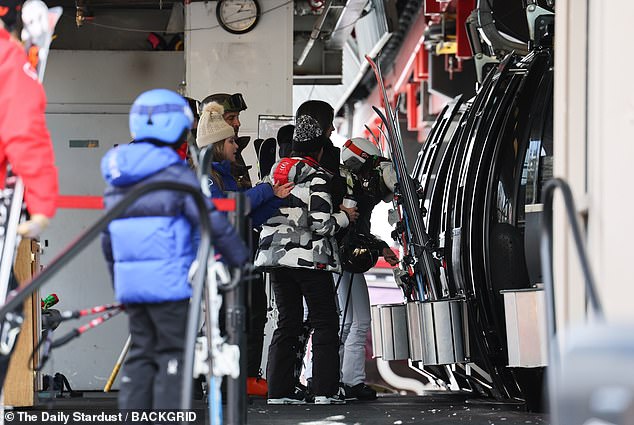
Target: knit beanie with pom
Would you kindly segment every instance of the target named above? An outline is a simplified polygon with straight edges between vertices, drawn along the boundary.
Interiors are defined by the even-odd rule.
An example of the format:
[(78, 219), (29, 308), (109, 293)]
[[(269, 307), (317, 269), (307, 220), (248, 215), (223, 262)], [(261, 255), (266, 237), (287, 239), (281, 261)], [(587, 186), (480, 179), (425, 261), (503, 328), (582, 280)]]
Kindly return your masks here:
[(222, 141), (235, 135), (233, 127), (226, 123), (223, 117), (224, 107), (216, 102), (211, 102), (205, 106), (200, 117), (197, 132), (196, 142), (199, 148), (202, 148), (211, 144)]

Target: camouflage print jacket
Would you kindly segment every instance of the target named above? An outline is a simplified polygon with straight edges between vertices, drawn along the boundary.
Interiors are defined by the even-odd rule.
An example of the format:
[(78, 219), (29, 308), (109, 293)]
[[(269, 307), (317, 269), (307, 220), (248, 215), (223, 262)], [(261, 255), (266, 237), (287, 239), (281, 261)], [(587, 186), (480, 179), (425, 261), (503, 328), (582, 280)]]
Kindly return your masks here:
[(303, 268), (341, 272), (339, 250), (334, 236), (339, 230), (348, 226), (349, 222), (347, 215), (341, 211), (333, 214), (333, 209), (330, 192), (330, 174), (310, 157), (284, 158), (274, 165), (268, 178), (274, 183), (294, 182), (294, 187), (289, 196), (283, 200), (279, 211), (265, 222), (260, 233), (259, 247), (254, 263), (257, 267), (278, 267)]

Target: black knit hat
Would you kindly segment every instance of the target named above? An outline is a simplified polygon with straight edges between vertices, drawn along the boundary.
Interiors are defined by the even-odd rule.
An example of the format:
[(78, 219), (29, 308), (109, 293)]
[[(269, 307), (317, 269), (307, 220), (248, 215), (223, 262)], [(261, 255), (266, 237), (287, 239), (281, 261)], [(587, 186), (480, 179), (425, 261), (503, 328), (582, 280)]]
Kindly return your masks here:
[(0, 0), (0, 18), (3, 21), (5, 28), (11, 31), (18, 20), (20, 11), (22, 6), (23, 0)]
[(290, 124), (280, 127), (277, 133), (277, 141), (279, 154), (280, 158), (291, 156), (290, 155), (292, 147), (293, 134), (295, 126)]
[(308, 115), (302, 115), (297, 117), (293, 136), (292, 149), (297, 152), (304, 153), (309, 153), (317, 151), (323, 147), (326, 139), (322, 129), (317, 121), (312, 117)]

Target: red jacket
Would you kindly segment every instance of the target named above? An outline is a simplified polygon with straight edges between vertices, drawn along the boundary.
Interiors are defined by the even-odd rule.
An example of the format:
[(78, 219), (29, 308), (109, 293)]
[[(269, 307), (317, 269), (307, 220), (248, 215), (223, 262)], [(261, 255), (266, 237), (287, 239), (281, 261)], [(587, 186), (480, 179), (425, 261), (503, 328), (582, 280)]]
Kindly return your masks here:
[(38, 80), (37, 74), (29, 64), (25, 53), (17, 43), (11, 40), (7, 31), (0, 28), (0, 187), (4, 186), (7, 163), (11, 164), (14, 173), (22, 178), (25, 186), (25, 201), (30, 214), (39, 213), (51, 218), (55, 214), (58, 195), (58, 174), (55, 166), (52, 142), (46, 126), (45, 115), (46, 98), (42, 85)]

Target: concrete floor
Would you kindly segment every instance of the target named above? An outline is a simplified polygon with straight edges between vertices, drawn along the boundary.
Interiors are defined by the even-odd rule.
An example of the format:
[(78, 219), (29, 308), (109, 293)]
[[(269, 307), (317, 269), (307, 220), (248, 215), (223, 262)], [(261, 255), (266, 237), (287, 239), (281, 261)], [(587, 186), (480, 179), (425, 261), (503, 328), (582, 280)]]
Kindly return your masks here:
[(548, 424), (547, 416), (543, 414), (525, 413), (522, 405), (495, 402), (490, 400), (469, 399), (463, 394), (434, 393), (426, 396), (383, 396), (372, 402), (363, 402), (353, 401), (343, 405), (319, 406), (312, 405), (298, 406), (267, 406), (264, 400), (255, 400), (248, 410), (248, 423), (256, 425), (274, 424), (279, 425), (295, 424), (310, 425), (327, 424), (331, 425), (348, 424), (396, 424), (446, 424), (451, 421), (477, 425)]
[[(313, 405), (293, 406), (268, 406), (263, 398), (251, 399), (248, 406), (247, 423), (254, 425), (343, 425), (366, 424), (371, 425), (400, 424), (434, 424), (461, 423), (477, 425), (548, 424), (548, 416), (544, 414), (528, 413), (524, 411), (523, 405), (515, 403), (501, 403), (491, 400), (469, 398), (469, 394), (435, 392), (422, 396), (381, 395), (378, 400), (370, 402), (351, 401), (344, 405), (317, 406)], [(72, 413), (76, 411), (94, 413), (102, 411), (110, 413), (116, 412), (116, 393), (107, 394), (86, 392), (82, 398), (65, 398), (52, 401), (42, 400), (38, 406), (27, 409), (17, 409), (16, 414), (21, 410), (41, 418), (44, 412), (54, 413), (59, 412)], [(199, 412), (206, 412), (206, 405), (201, 402), (195, 402), (194, 407)], [(199, 418), (195, 423), (201, 425), (207, 423), (206, 419)], [(35, 423), (15, 420), (11, 424)]]

